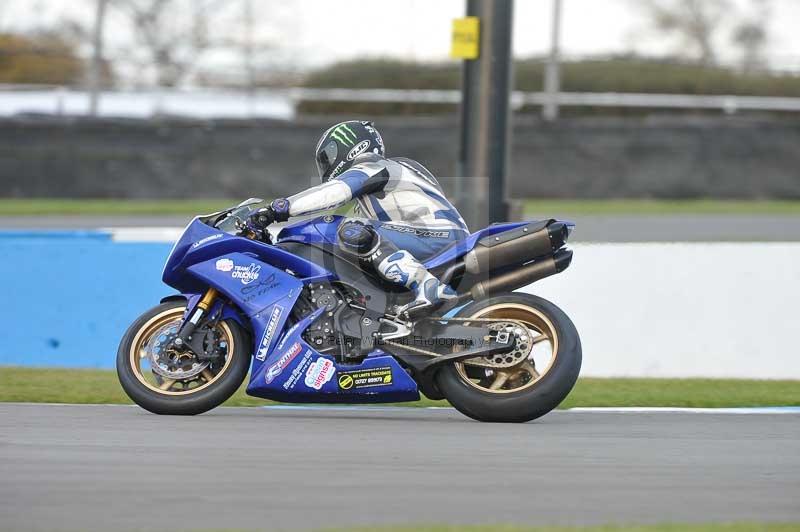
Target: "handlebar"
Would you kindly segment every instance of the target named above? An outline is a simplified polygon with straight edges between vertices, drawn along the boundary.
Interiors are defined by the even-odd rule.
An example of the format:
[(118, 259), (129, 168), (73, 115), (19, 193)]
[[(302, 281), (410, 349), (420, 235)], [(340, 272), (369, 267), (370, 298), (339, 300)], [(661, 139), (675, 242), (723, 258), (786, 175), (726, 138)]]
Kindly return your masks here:
[(260, 209), (265, 200), (252, 198), (226, 211), (223, 211), (213, 224), (213, 227), (227, 233), (267, 243), (272, 244), (271, 236), (265, 228), (262, 230), (250, 223), (251, 216)]

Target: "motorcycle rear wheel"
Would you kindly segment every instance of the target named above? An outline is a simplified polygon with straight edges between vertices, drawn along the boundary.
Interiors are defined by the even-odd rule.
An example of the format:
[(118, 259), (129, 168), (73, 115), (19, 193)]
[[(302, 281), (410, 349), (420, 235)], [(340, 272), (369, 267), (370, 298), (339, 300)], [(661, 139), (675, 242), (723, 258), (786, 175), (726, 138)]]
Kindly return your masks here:
[[(436, 377), (438, 386), (449, 402), (462, 413), (476, 420), (490, 422), (526, 422), (545, 415), (560, 404), (571, 391), (579, 375), (582, 357), (581, 345), (578, 333), (568, 316), (554, 304), (540, 297), (522, 293), (512, 293), (495, 296), (469, 304), (456, 315), (460, 318), (509, 319), (513, 323), (526, 325), (525, 335), (531, 342), (530, 355), (511, 368), (489, 369), (464, 362), (447, 365), (440, 370)], [(550, 351), (550, 357), (542, 357), (541, 351)]]
[(218, 323), (215, 329), (219, 345), (224, 352), (224, 360), (219, 363), (206, 363), (195, 360), (190, 352), (182, 355), (188, 359), (177, 361), (187, 368), (186, 378), (178, 378), (174, 370), (168, 374), (177, 378), (164, 376), (172, 368), (155, 369), (152, 364), (151, 351), (160, 347), (166, 337), (176, 332), (181, 323), (186, 307), (185, 301), (170, 301), (157, 306), (143, 314), (129, 327), (119, 346), (116, 364), (119, 381), (124, 391), (136, 404), (153, 413), (167, 415), (196, 415), (212, 409), (221, 404), (236, 392), (246, 376), (249, 368), (250, 356), (248, 336), (235, 321), (225, 320)]

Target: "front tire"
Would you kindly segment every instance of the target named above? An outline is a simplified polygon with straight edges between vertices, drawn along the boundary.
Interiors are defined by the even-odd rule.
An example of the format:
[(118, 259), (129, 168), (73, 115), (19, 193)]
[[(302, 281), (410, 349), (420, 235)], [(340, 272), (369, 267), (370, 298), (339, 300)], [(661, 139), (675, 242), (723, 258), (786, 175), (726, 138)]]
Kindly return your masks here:
[(219, 322), (214, 330), (214, 337), (224, 354), (223, 360), (213, 363), (199, 362), (189, 353), (176, 358), (174, 363), (163, 356), (157, 361), (165, 361), (164, 367), (154, 368), (153, 352), (159, 352), (167, 337), (176, 333), (181, 324), (186, 305), (186, 301), (170, 301), (157, 306), (143, 314), (129, 327), (119, 346), (116, 364), (119, 381), (124, 391), (136, 404), (153, 413), (168, 415), (196, 415), (212, 409), (221, 404), (236, 392), (247, 374), (250, 361), (250, 345), (247, 334), (235, 321), (227, 320)]
[[(551, 302), (531, 294), (511, 293), (493, 297), (467, 305), (456, 316), (462, 318), (491, 319), (510, 319), (516, 324), (523, 323), (528, 330), (524, 333), (531, 343), (529, 356), (513, 367), (495, 370), (469, 364), (467, 361), (446, 365), (436, 375), (437, 385), (447, 399), (457, 410), (476, 420), (490, 422), (526, 422), (545, 415), (560, 404), (571, 391), (579, 375), (582, 357), (581, 345), (577, 330), (567, 315)], [(534, 360), (534, 347), (546, 349), (549, 345), (551, 357), (545, 361)]]

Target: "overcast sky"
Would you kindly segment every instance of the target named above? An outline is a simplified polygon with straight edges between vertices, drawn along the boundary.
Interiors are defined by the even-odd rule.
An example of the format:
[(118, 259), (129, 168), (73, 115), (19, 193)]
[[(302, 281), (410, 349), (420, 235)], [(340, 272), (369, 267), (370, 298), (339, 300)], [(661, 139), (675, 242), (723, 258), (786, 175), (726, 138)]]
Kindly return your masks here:
[[(420, 60), (444, 59), (448, 55), (451, 20), (464, 12), (464, 0), (295, 0), (291, 1), (253, 0), (261, 18), (272, 18), (260, 25), (260, 33), (280, 43), (286, 58), (302, 65), (313, 65), (356, 56), (395, 56)], [(675, 43), (648, 34), (634, 0), (564, 0), (564, 11), (562, 47), (566, 54), (578, 56), (633, 51), (654, 55), (666, 55), (673, 51)], [(45, 27), (67, 17), (88, 22), (92, 19), (93, 0), (0, 0), (0, 29)], [(772, 0), (771, 41), (767, 52), (776, 67), (800, 70), (800, 0)], [(549, 43), (552, 0), (515, 0), (514, 49), (518, 56), (545, 54)], [(218, 31), (237, 33), (235, 14), (240, 13), (236, 6), (244, 0), (229, 0), (234, 13), (212, 21)], [(126, 29), (113, 19), (106, 35), (112, 46), (130, 37)], [(722, 60), (735, 60), (736, 54), (726, 35), (717, 45)], [(746, 9), (750, 0), (734, 0), (740, 9)]]

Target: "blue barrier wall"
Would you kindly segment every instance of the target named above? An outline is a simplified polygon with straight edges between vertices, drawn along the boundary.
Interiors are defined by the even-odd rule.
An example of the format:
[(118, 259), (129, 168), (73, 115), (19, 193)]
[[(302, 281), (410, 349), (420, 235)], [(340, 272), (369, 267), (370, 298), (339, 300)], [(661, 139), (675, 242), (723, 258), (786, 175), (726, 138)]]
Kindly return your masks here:
[(161, 270), (172, 245), (163, 243), (119, 243), (112, 241), (111, 235), (100, 232), (0, 232), (0, 278), (2, 282), (0, 312), (2, 327), (0, 346), (0, 365), (114, 368), (117, 347), (122, 335), (132, 321), (145, 310), (159, 303), (160, 298), (176, 292), (161, 282)]

